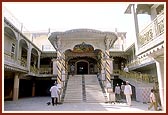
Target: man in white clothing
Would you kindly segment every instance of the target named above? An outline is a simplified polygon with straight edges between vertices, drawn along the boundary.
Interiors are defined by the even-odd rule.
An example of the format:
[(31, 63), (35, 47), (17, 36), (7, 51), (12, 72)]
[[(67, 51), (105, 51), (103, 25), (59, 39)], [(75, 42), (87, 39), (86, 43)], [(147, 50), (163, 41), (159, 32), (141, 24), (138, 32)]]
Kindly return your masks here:
[(124, 93), (126, 97), (127, 104), (130, 106), (131, 106), (131, 100), (132, 90), (131, 86), (130, 86), (128, 81), (126, 81), (126, 84), (124, 89)]
[(58, 95), (59, 89), (57, 85), (57, 83), (53, 83), (55, 84), (50, 88), (51, 95), (52, 103), (53, 107), (55, 103), (57, 106), (58, 102)]

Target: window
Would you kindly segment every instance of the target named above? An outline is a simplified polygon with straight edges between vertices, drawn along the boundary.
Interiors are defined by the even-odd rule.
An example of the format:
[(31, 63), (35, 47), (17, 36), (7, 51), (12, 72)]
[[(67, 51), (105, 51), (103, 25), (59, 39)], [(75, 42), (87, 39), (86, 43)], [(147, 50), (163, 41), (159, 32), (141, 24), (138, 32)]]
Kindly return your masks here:
[(15, 45), (16, 44), (12, 43), (11, 54), (11, 58), (14, 59), (15, 51)]

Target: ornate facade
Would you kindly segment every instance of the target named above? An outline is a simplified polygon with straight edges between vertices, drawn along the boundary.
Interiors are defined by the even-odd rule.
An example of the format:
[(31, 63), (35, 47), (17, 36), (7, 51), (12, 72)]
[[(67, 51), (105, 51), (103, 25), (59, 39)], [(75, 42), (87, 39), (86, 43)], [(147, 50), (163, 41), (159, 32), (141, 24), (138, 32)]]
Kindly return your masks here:
[[(68, 76), (72, 74), (71, 67), (73, 65), (75, 69), (73, 74), (77, 75), (88, 74), (86, 75), (95, 74), (99, 76), (104, 86), (108, 83), (110, 83), (112, 87), (121, 82), (122, 81), (129, 80), (133, 88), (134, 92), (133, 98), (138, 101), (145, 102), (149, 101), (148, 97), (150, 90), (154, 85), (154, 81), (159, 83), (159, 91), (162, 105), (164, 110), (165, 100), (165, 82), (164, 62), (165, 55), (164, 51), (165, 47), (165, 19), (164, 4), (137, 4), (139, 5), (130, 4), (127, 8), (125, 13), (133, 14), (135, 23), (136, 37), (133, 43), (129, 47), (125, 47), (126, 36), (126, 32), (104, 32), (92, 29), (74, 29), (63, 32), (43, 33), (24, 33), (19, 30), (6, 18), (4, 18), (4, 47), (3, 51), (4, 61), (3, 65), (4, 69), (3, 81), (4, 83), (4, 101), (9, 99), (16, 100), (21, 97), (42, 96), (49, 95), (48, 90), (52, 83), (56, 80), (60, 83), (63, 91)], [(139, 32), (138, 25), (137, 14), (147, 12), (151, 17), (151, 23), (141, 32)], [(123, 68), (127, 65), (131, 73), (128, 74), (123, 71)], [(54, 51), (45, 51), (45, 48), (49, 48), (54, 47)], [(29, 34), (33, 35), (32, 39), (28, 36)]]

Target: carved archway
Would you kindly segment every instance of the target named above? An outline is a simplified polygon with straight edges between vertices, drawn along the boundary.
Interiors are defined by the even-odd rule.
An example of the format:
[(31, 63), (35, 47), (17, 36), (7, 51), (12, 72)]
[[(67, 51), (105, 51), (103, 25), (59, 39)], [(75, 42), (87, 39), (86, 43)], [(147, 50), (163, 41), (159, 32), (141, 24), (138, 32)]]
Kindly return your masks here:
[(75, 63), (76, 69), (76, 73), (79, 74), (88, 74), (89, 70), (89, 62), (85, 60), (80, 60)]

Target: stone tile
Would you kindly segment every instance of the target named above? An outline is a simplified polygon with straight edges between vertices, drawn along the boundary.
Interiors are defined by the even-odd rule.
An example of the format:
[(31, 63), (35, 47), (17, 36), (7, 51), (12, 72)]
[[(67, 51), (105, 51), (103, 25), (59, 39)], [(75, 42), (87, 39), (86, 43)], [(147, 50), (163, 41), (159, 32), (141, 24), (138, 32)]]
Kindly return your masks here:
[[(132, 106), (125, 105), (127, 104), (125, 103), (117, 103), (113, 104), (107, 103), (99, 103), (97, 102), (95, 103), (91, 101), (85, 102), (66, 102), (62, 104), (55, 106), (49, 105), (49, 107), (46, 103), (49, 101), (51, 101), (51, 98), (49, 97), (35, 97), (33, 98), (24, 98), (20, 99), (17, 101), (6, 101), (5, 100), (3, 108), (4, 107), (3, 112), (17, 112), (28, 113), (34, 111), (42, 112), (44, 113), (55, 112), (53, 113), (62, 112), (83, 112), (81, 113), (86, 112), (103, 112), (118, 113), (129, 112), (129, 113), (150, 112), (154, 112), (153, 110), (149, 111), (147, 109), (149, 105), (150, 104), (144, 104), (140, 102), (132, 101)], [(161, 112), (160, 110), (159, 112)]]

